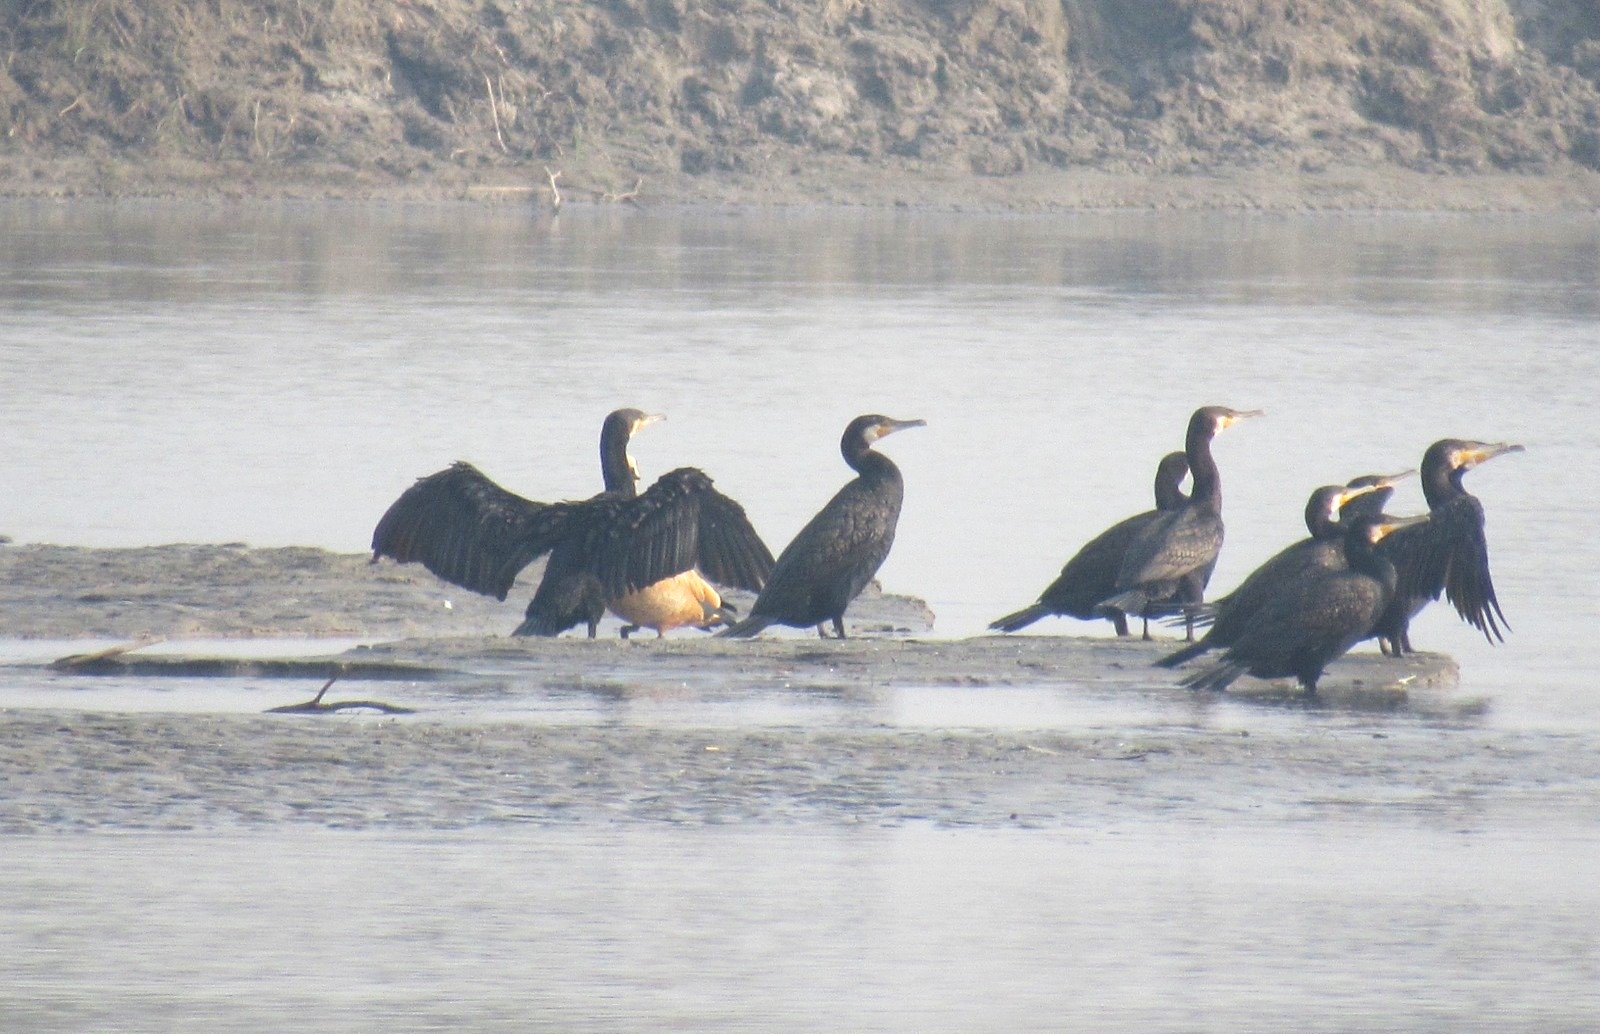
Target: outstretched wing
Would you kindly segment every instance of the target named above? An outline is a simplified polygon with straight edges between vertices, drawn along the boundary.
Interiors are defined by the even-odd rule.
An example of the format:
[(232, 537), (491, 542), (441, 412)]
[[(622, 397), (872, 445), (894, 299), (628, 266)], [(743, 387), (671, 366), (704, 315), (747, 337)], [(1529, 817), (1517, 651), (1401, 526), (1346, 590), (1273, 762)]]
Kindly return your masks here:
[(419, 479), (390, 506), (375, 528), (372, 544), (374, 560), (385, 555), (403, 563), (419, 562), (438, 577), (465, 588), (503, 600), (521, 570), (556, 543), (566, 531), (574, 509), (586, 504), (543, 504), (504, 490), (469, 463), (457, 462), (445, 470)]
[(668, 472), (636, 499), (616, 502), (603, 514), (594, 514), (595, 536), (590, 539), (591, 565), (610, 596), (619, 596), (696, 567), (712, 581), (758, 592), (772, 571), (774, 560), (738, 503), (716, 491), (709, 476), (697, 469), (685, 467)]
[(1448, 561), (1444, 582), (1445, 594), (1461, 617), (1484, 634), (1490, 642), (1503, 641), (1502, 625), (1509, 631), (1509, 625), (1499, 607), (1490, 571), (1483, 510), (1480, 501), (1467, 494), (1457, 498), (1432, 513), (1429, 525), (1437, 525), (1441, 536), (1448, 544)]
[(1448, 542), (1438, 533), (1440, 528), (1431, 521), (1400, 529), (1385, 537), (1378, 545), (1378, 551), (1389, 559), (1395, 568), (1397, 577), (1395, 596), (1397, 600), (1437, 599), (1443, 589), (1448, 566)]
[(1491, 642), (1503, 639), (1503, 630), (1510, 627), (1499, 607), (1489, 568), (1482, 506), (1474, 496), (1461, 495), (1432, 510), (1428, 523), (1398, 530), (1380, 542), (1379, 550), (1394, 563), (1397, 573), (1396, 599), (1437, 599), (1443, 592), (1463, 619), (1482, 632)]

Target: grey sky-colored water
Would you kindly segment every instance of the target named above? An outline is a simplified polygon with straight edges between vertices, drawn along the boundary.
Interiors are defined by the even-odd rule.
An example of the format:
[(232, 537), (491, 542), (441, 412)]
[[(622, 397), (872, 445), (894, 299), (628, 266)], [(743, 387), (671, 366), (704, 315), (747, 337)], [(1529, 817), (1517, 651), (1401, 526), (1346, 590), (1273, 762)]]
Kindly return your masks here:
[[(437, 713), (401, 730), (441, 785), (385, 765), (381, 725), (237, 725), (287, 692), (273, 683), (115, 680), (93, 686), (7, 676), (8, 703), (30, 709), (127, 711), (78, 749), (74, 721), (31, 720), (0, 785), (30, 829), (0, 851), (0, 1026), (37, 1030), (659, 1030), (1586, 1030), (1598, 1022), (1597, 811), (1586, 764), (1597, 746), (1595, 452), (1600, 445), (1600, 220), (1576, 217), (931, 214), (910, 212), (569, 209), (557, 220), (519, 208), (10, 203), (0, 208), (0, 531), (21, 540), (116, 546), (189, 539), (364, 549), (375, 517), (412, 478), (463, 457), (534, 498), (586, 496), (599, 485), (594, 441), (604, 412), (628, 404), (669, 413), (634, 448), (646, 477), (687, 462), (708, 469), (778, 547), (847, 477), (835, 443), (849, 417), (871, 410), (930, 422), (884, 443), (908, 477), (907, 504), (885, 585), (930, 600), (942, 635), (963, 636), (1034, 597), (1084, 538), (1148, 504), (1152, 468), (1202, 402), (1268, 410), (1219, 440), (1229, 537), (1212, 586), (1224, 589), (1301, 530), (1303, 499), (1316, 485), (1415, 465), (1428, 442), (1448, 435), (1525, 443), (1467, 479), (1486, 506), (1496, 581), (1514, 632), (1494, 649), (1438, 605), (1414, 626), (1418, 644), (1459, 658), (1463, 685), (1438, 712), (1334, 713), (1227, 700), (1199, 708), (1154, 686), (1130, 700), (1058, 687), (912, 687), (854, 696), (598, 696), (570, 686), (526, 698), (421, 696)], [(758, 757), (745, 782), (710, 790), (646, 759), (599, 772), (516, 750), (518, 722), (641, 744), (720, 742)], [(948, 728), (993, 736), (1082, 780), (1043, 787), (945, 749)], [(523, 765), (479, 786), (474, 762), (427, 746), (480, 722)], [(848, 756), (764, 782), (758, 759), (768, 740), (802, 756), (817, 737), (862, 750), (860, 773)], [(579, 802), (521, 812), (532, 776), (573, 779)], [(161, 713), (213, 712), (197, 731), (152, 740)], [(1032, 829), (1007, 828), (1016, 794), (1045, 810)], [(378, 736), (353, 776), (340, 761), (366, 735)], [(321, 779), (341, 771), (349, 801), (322, 794)], [(1414, 483), (1390, 509), (1421, 508)], [(1062, 620), (1043, 631), (1105, 632)], [(764, 818), (726, 827), (727, 809)]]
[[(1417, 640), (1461, 658), (1467, 688), (1495, 691), (1501, 720), (1559, 722), (1593, 709), (1587, 689), (1600, 652), (1586, 632), (1600, 615), (1592, 499), (1600, 430), (1591, 402), (1600, 379), (1600, 221), (1575, 216), (978, 215), (840, 211), (570, 210), (555, 220), (519, 208), (326, 206), (253, 208), (10, 205), (0, 215), (0, 364), (7, 384), (0, 480), (14, 487), (0, 513), (0, 531), (21, 539), (116, 545), (185, 540), (364, 548), (377, 514), (413, 478), (462, 457), (532, 498), (581, 497), (597, 487), (595, 437), (604, 412), (628, 403), (670, 414), (634, 447), (646, 477), (687, 462), (709, 470), (778, 548), (848, 475), (835, 446), (844, 422), (861, 411), (927, 418), (930, 426), (886, 442), (909, 481), (899, 539), (882, 575), (889, 588), (929, 599), (943, 635), (966, 635), (1033, 597), (1083, 539), (1147, 505), (1154, 461), (1180, 443), (1187, 412), (1205, 402), (1268, 410), (1219, 440), (1229, 537), (1212, 586), (1224, 589), (1301, 530), (1302, 501), (1315, 485), (1416, 465), (1426, 444), (1443, 435), (1524, 442), (1529, 450), (1472, 472), (1467, 483), (1485, 502), (1497, 584), (1515, 634), (1496, 650), (1438, 606), (1419, 621)], [(1422, 508), (1413, 482), (1392, 508)]]

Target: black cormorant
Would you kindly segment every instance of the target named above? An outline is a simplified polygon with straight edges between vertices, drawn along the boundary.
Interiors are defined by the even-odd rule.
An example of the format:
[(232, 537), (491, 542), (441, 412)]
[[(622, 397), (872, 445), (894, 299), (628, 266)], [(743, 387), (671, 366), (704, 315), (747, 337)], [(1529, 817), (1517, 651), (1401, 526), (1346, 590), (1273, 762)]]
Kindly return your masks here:
[(1317, 573), (1346, 567), (1342, 540), (1345, 530), (1359, 515), (1354, 512), (1356, 500), (1364, 496), (1391, 491), (1393, 483), (1413, 473), (1409, 471), (1397, 475), (1355, 479), (1362, 484), (1324, 486), (1312, 492), (1303, 514), (1310, 536), (1290, 545), (1259, 566), (1231, 592), (1206, 606), (1204, 615), (1195, 617), (1196, 623), (1211, 625), (1203, 638), (1156, 662), (1158, 666), (1173, 667), (1209, 651), (1230, 645), (1248, 628), (1254, 612), (1283, 593), (1285, 588)]
[(1164, 457), (1158, 465), (1154, 483), (1155, 509), (1131, 516), (1110, 527), (1084, 545), (1063, 567), (1058, 578), (1049, 585), (1034, 604), (995, 620), (989, 627), (1007, 633), (1016, 631), (1048, 615), (1063, 615), (1085, 620), (1108, 616), (1113, 622), (1118, 636), (1129, 634), (1127, 616), (1120, 611), (1097, 613), (1094, 606), (1116, 591), (1116, 580), (1121, 563), (1129, 545), (1139, 533), (1162, 513), (1177, 510), (1188, 500), (1180, 485), (1188, 470), (1187, 460), (1183, 452), (1173, 452)]
[[(1185, 452), (1192, 479), (1191, 498), (1177, 510), (1159, 515), (1135, 537), (1125, 554), (1116, 579), (1115, 590), (1096, 606), (1104, 613), (1145, 614), (1152, 604), (1175, 599), (1186, 606), (1200, 603), (1223, 540), (1220, 475), (1210, 449), (1212, 437), (1241, 419), (1260, 415), (1260, 411), (1239, 411), (1217, 405), (1196, 409), (1187, 427)], [(1191, 622), (1187, 638), (1194, 640)]]
[[(642, 494), (637, 492), (638, 471), (626, 449), (633, 432), (662, 418), (632, 408), (608, 414), (602, 429), (600, 451), (605, 490), (588, 500), (547, 504), (531, 501), (502, 488), (465, 461), (420, 479), (391, 505), (373, 532), (373, 561), (387, 555), (401, 562), (419, 561), (437, 576), (473, 591), (504, 599), (520, 571), (539, 556), (550, 553), (544, 575), (515, 634), (554, 635), (584, 622), (592, 639), (608, 604), (645, 615), (652, 628), (674, 627), (673, 614), (683, 613), (721, 620), (720, 600), (695, 570), (720, 583), (758, 591), (764, 584), (774, 561), (738, 503), (716, 491), (709, 476), (694, 468), (679, 468), (664, 475)], [(685, 597), (681, 606), (668, 605), (667, 597)]]
[(1428, 515), (1402, 518), (1358, 517), (1344, 533), (1345, 567), (1309, 572), (1306, 577), (1285, 584), (1250, 615), (1247, 624), (1215, 664), (1187, 676), (1181, 684), (1192, 689), (1223, 690), (1244, 673), (1262, 678), (1295, 677), (1305, 689), (1314, 693), (1325, 666), (1363, 639), (1396, 590), (1395, 567), (1374, 547), (1393, 530), (1429, 521)]
[(876, 414), (857, 417), (847, 427), (839, 444), (845, 460), (858, 474), (821, 509), (780, 554), (763, 590), (753, 604), (747, 617), (718, 635), (751, 637), (773, 623), (803, 628), (816, 625), (819, 636), (827, 638), (824, 623), (831, 621), (836, 637), (844, 639), (843, 615), (847, 607), (877, 571), (891, 550), (903, 497), (903, 478), (897, 466), (886, 456), (871, 449), (874, 442), (896, 431), (926, 425), (923, 420), (897, 420)]
[(1479, 500), (1464, 489), (1461, 479), (1468, 470), (1497, 456), (1523, 450), (1522, 445), (1447, 439), (1433, 443), (1425, 452), (1421, 467), (1421, 480), (1431, 519), (1426, 525), (1401, 532), (1384, 541), (1382, 550), (1396, 566), (1399, 581), (1395, 595), (1373, 629), (1383, 651), (1396, 656), (1413, 651), (1407, 632), (1410, 620), (1443, 592), (1463, 619), (1482, 632), (1490, 643), (1503, 640), (1502, 626), (1510, 630), (1498, 603), (1489, 567), (1483, 508)]

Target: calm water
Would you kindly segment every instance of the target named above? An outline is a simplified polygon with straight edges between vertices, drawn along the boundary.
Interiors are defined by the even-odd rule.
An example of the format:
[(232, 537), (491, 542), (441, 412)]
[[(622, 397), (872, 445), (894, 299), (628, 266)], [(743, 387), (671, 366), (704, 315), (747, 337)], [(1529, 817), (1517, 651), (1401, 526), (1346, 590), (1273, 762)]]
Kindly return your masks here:
[[(376, 516), (412, 478), (461, 457), (534, 498), (585, 496), (599, 484), (594, 442), (605, 411), (628, 404), (669, 413), (633, 450), (647, 477), (686, 462), (706, 467), (777, 548), (847, 476), (835, 445), (846, 420), (868, 410), (930, 422), (885, 444), (907, 473), (907, 501), (885, 585), (929, 599), (943, 635), (966, 635), (1035, 596), (1082, 539), (1148, 502), (1154, 460), (1179, 444), (1187, 413), (1207, 401), (1269, 411), (1219, 440), (1229, 538), (1213, 584), (1224, 589), (1293, 536), (1313, 486), (1413, 465), (1439, 436), (1518, 440), (1529, 448), (1468, 475), (1488, 511), (1496, 582), (1515, 632), (1496, 649), (1437, 606), (1413, 627), (1417, 643), (1458, 657), (1475, 732), (1546, 736), (1554, 751), (1600, 746), (1594, 481), (1600, 436), (1600, 220), (1579, 218), (1123, 216), (1023, 217), (895, 213), (570, 210), (557, 219), (455, 206), (234, 208), (14, 205), (0, 207), (0, 531), (19, 540), (118, 546), (187, 539), (363, 549)], [(1526, 802), (1459, 830), (1420, 809), (1379, 810), (1345, 826), (1290, 822), (1238, 829), (1139, 813), (1077, 832), (840, 828), (832, 817), (782, 828), (725, 830), (648, 823), (418, 838), (292, 826), (156, 835), (95, 831), (19, 838), (3, 852), (0, 1020), (25, 1029), (259, 1029), (289, 1015), (309, 1028), (934, 1029), (1105, 1027), (1237, 1030), (1290, 1014), (1303, 1029), (1586, 1027), (1598, 1018), (1600, 805), (1549, 808), (1529, 789)], [(1142, 728), (1194, 721), (1186, 703), (1154, 694), (1127, 706), (1022, 690), (1000, 699), (910, 697), (911, 721), (866, 705), (723, 707), (717, 721), (754, 727), (895, 726), (915, 765), (916, 726)], [(1312, 737), (1385, 735), (1392, 720), (1229, 707), (1221, 724)], [(65, 706), (206, 708), (202, 689), (81, 691)], [(14, 703), (62, 707), (62, 691), (41, 683), (15, 690)], [(564, 721), (619, 721), (606, 707)], [(1391, 509), (1421, 509), (1413, 484)]]

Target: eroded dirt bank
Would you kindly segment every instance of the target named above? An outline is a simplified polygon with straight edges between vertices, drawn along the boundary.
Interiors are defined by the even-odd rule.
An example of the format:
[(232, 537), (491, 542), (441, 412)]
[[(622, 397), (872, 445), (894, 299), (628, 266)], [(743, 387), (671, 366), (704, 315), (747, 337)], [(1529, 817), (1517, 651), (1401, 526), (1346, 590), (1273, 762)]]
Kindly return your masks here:
[(548, 197), (551, 173), (568, 199), (1042, 206), (1593, 208), (1600, 202), (1600, 9), (1589, 0), (1356, 0), (1264, 5), (1248, 0), (722, 0), (612, 0), (605, 2), (439, 0), (426, 4), (249, 0), (202, 5), (106, 0), (33, 0), (0, 9), (0, 191), (15, 194), (114, 194)]

